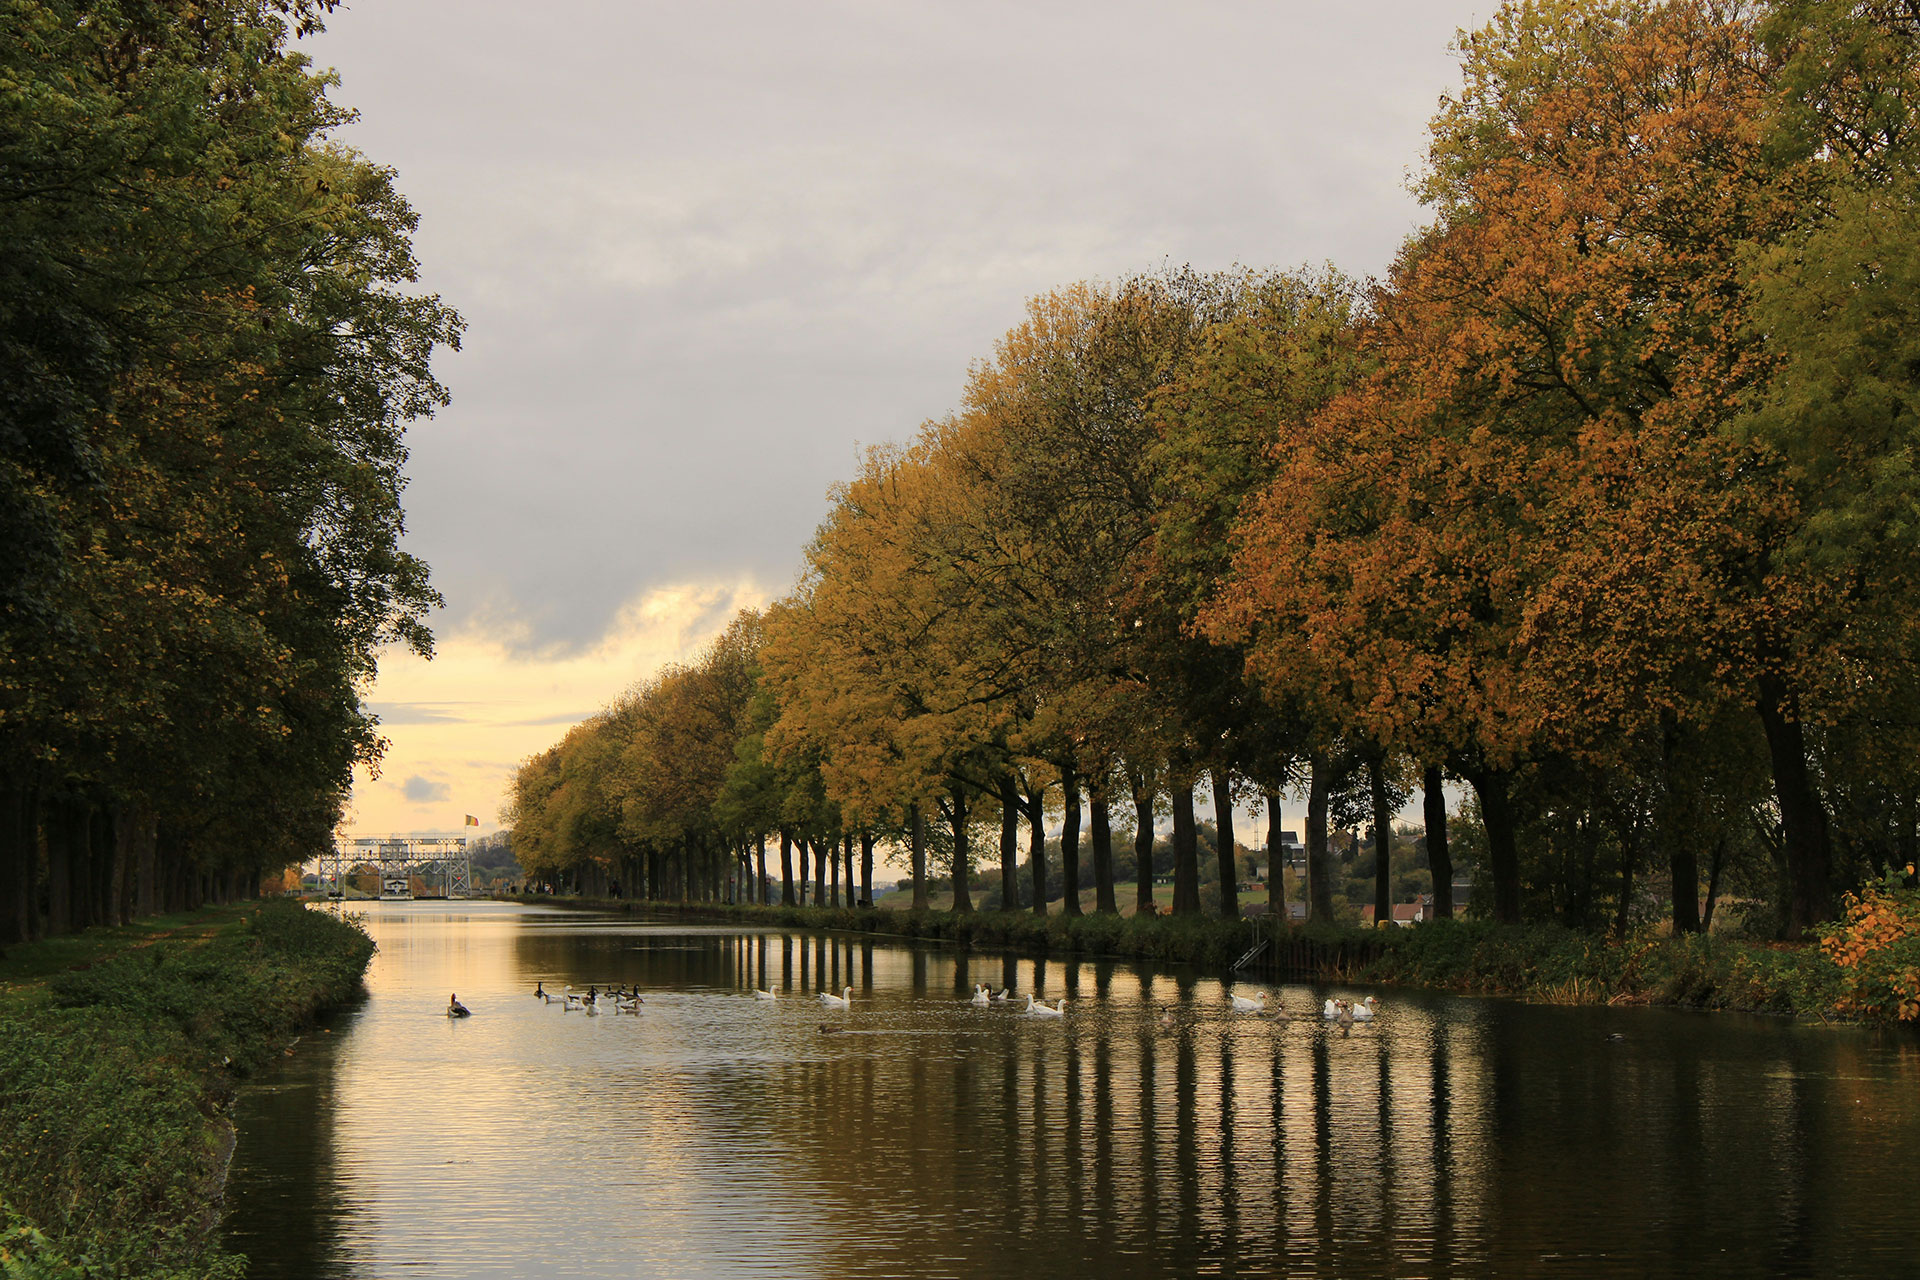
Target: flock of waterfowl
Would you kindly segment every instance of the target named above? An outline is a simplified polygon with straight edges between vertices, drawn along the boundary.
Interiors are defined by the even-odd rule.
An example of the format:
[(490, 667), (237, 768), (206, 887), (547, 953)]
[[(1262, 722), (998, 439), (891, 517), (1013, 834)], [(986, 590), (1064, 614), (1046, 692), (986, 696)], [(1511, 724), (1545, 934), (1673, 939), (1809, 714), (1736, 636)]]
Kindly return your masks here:
[[(546, 992), (543, 981), (537, 981), (533, 995), (549, 1004), (560, 1003), (564, 1012), (580, 1011), (589, 1016), (598, 1015), (603, 998), (616, 1013), (637, 1014), (644, 999), (636, 987), (608, 986), (604, 992), (594, 983), (583, 993), (575, 993), (570, 983), (559, 993)], [(1328, 997), (1321, 1011), (1322, 1017), (1348, 1031), (1354, 1024), (1371, 1022), (1376, 1016), (1377, 999), (1370, 995), (1358, 1002)], [(1264, 1014), (1269, 1010), (1269, 998), (1266, 989), (1256, 989), (1251, 997), (1228, 992), (1234, 1013)], [(1023, 1012), (1026, 1016), (1057, 1019), (1065, 1016), (1067, 1000), (1064, 995), (1050, 1005), (1028, 992)], [(1016, 998), (1009, 988), (996, 992), (984, 984), (975, 984), (968, 1004), (979, 1007), (1013, 1003)], [(818, 1000), (828, 1009), (851, 1010), (853, 988), (847, 985), (839, 995), (824, 991), (817, 993)], [(1162, 1006), (1159, 1027), (1169, 1032), (1179, 1026), (1172, 1007)], [(446, 1014), (451, 1018), (468, 1017), (471, 1011), (452, 994)], [(757, 1000), (774, 1001), (779, 997), (771, 989), (755, 988), (751, 993)], [(1273, 1009), (1272, 1017), (1282, 1024), (1291, 1020), (1291, 1012), (1282, 1004)], [(831, 1024), (821, 1024), (820, 1032), (830, 1034), (840, 1030)]]

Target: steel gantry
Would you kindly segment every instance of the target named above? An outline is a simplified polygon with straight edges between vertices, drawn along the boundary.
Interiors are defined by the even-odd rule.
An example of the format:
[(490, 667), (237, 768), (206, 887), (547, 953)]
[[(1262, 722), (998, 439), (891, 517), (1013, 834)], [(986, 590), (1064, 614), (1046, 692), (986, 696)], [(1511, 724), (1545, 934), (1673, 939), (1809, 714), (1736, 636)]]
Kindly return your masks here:
[(411, 880), (416, 875), (432, 886), (437, 881), (448, 898), (466, 898), (472, 895), (471, 865), (465, 837), (386, 835), (342, 841), (320, 857), (318, 872), (321, 891), (332, 897), (342, 896), (348, 876), (368, 870), (378, 876), (381, 898), (412, 898)]

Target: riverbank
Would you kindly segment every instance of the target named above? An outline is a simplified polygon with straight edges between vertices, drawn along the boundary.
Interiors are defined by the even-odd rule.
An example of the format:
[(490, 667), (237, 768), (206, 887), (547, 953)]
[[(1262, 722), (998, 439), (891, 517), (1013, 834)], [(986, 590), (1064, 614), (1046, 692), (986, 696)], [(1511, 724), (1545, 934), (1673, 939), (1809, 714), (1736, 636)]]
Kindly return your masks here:
[(279, 1053), (321, 1011), (357, 993), (374, 944), (358, 926), (291, 901), (228, 907), (9, 949), (0, 977), (0, 1273), (38, 1277), (239, 1277), (245, 1261), (221, 1250), (218, 1237), (221, 1192), (233, 1131), (225, 1116), (237, 1080)]
[(726, 921), (750, 926), (813, 929), (1014, 950), (1029, 955), (1132, 959), (1227, 970), (1261, 937), (1270, 945), (1242, 971), (1249, 979), (1306, 978), (1428, 988), (1562, 1004), (1631, 1004), (1770, 1013), (1828, 1020), (1912, 1023), (1920, 1012), (1920, 902), (1885, 896), (1859, 901), (1830, 931), (1835, 943), (1780, 944), (1700, 935), (1673, 937), (1639, 933), (1620, 940), (1551, 925), (1501, 926), (1488, 921), (1436, 920), (1410, 928), (1371, 930), (1310, 927), (1250, 928), (1247, 922), (1194, 917), (1038, 916), (1025, 912), (912, 912), (826, 907), (738, 906), (523, 896), (512, 901), (688, 920)]

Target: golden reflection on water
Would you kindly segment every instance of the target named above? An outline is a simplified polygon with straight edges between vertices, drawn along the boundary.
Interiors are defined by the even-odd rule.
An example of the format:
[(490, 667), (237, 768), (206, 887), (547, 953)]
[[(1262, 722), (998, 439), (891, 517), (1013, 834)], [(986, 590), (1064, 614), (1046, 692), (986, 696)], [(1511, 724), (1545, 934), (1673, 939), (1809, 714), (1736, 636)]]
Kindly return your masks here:
[[(1920, 1274), (1920, 1251), (1903, 1228), (1920, 1139), (1919, 1058), (1910, 1039), (1738, 1018), (1527, 1006), (1386, 991), (1378, 1020), (1345, 1033), (1318, 1016), (1327, 988), (1270, 987), (1292, 1018), (1232, 1013), (1227, 988), (1214, 979), (1109, 962), (1067, 963), (832, 938), (614, 920), (495, 904), (419, 903), (370, 907), (366, 919), (379, 944), (366, 1001), (243, 1095), (229, 1232), (260, 1276), (508, 1276), (1244, 1274), (1335, 1276)], [(570, 1012), (531, 998), (536, 979), (551, 989), (637, 984), (647, 999), (640, 1015)], [(1068, 999), (1064, 1020), (1021, 1014), (1026, 993)], [(974, 982), (1015, 991), (1019, 1004), (969, 1005)], [(813, 994), (849, 986), (854, 1007), (830, 1011)], [(475, 1016), (442, 1016), (454, 990)]]

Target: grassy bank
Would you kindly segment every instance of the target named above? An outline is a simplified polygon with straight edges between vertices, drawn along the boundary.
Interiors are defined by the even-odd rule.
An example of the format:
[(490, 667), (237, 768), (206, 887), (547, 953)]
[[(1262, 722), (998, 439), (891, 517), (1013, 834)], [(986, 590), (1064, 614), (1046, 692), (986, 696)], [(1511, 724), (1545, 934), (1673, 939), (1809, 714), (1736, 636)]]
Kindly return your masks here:
[[(1551, 925), (1503, 926), (1486, 921), (1432, 921), (1410, 929), (1284, 928), (1267, 933), (1274, 945), (1248, 972), (1248, 977), (1321, 977), (1565, 1003), (1652, 1004), (1878, 1022), (1915, 1021), (1920, 1012), (1920, 894), (1883, 889), (1849, 901), (1846, 915), (1827, 929), (1827, 942), (1787, 945), (1695, 935), (1676, 938), (1646, 934), (1617, 940)], [(1248, 947), (1247, 923), (1194, 917), (1036, 916), (1029, 913), (859, 910), (847, 908), (688, 905), (535, 897), (522, 901), (768, 927), (819, 929), (1004, 949), (1045, 956), (1096, 956), (1227, 969)]]
[(1036, 916), (1029, 912), (976, 912), (874, 910), (839, 907), (734, 906), (707, 904), (673, 904), (597, 899), (534, 896), (512, 899), (528, 903), (693, 920), (725, 921), (749, 926), (817, 929), (1014, 950), (1033, 955), (1090, 955), (1224, 967), (1248, 947), (1248, 931), (1245, 923), (1194, 917)]
[(278, 901), (11, 949), (0, 970), (0, 1266), (8, 1277), (238, 1277), (244, 1261), (221, 1251), (218, 1242), (220, 1192), (233, 1132), (224, 1115), (236, 1080), (268, 1060), (321, 1010), (355, 994), (374, 946), (363, 931), (328, 915)]
[(1815, 945), (1774, 945), (1696, 935), (1678, 937), (1638, 936), (1617, 940), (1550, 925), (1503, 927), (1485, 921), (1436, 922), (1398, 932), (1364, 973), (1372, 981), (1480, 994), (1511, 995), (1542, 1002), (1573, 1004), (1648, 1004), (1827, 1017), (1839, 1016), (1846, 985), (1841, 972)]

